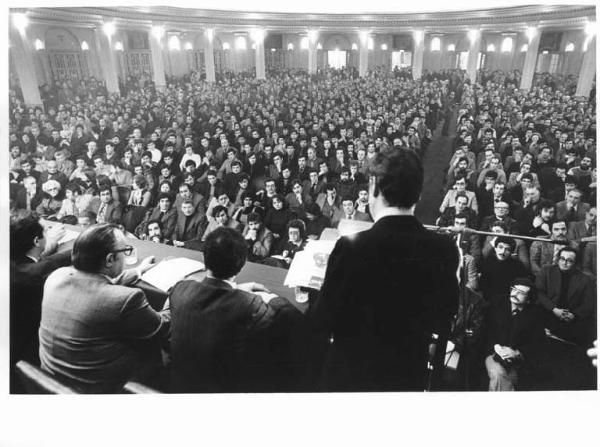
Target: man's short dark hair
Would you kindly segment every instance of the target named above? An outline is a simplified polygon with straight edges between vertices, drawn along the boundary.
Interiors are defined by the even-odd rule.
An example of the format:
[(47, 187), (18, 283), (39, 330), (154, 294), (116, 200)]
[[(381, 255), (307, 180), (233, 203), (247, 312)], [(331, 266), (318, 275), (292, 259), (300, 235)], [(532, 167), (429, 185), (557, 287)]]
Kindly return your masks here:
[(370, 170), (370, 175), (376, 176), (376, 182), (374, 196), (376, 197), (381, 193), (390, 206), (402, 208), (411, 208), (419, 199), (423, 185), (424, 172), (422, 162), (417, 154), (409, 150), (403, 150), (390, 154), (378, 153)]
[(74, 267), (81, 271), (95, 273), (101, 270), (104, 265), (106, 256), (114, 249), (116, 241), (115, 230), (119, 230), (117, 225), (106, 223), (91, 226), (82, 232), (75, 241), (72, 252), (72, 262)]
[(211, 232), (207, 237), (204, 246), (204, 261), (206, 266), (212, 273), (215, 278), (222, 279), (227, 279), (236, 275), (242, 268), (246, 262), (248, 250), (245, 240), (240, 233), (230, 228), (220, 227)]
[(511, 252), (514, 252), (516, 246), (516, 242), (514, 238), (505, 236), (498, 236), (494, 242), (494, 247), (497, 247), (499, 243), (503, 243), (510, 246), (511, 250)]
[(212, 210), (212, 217), (215, 218), (223, 211), (225, 212), (228, 217), (229, 215), (227, 208), (221, 205), (216, 205)]
[(260, 214), (255, 212), (253, 212), (248, 215), (247, 220), (248, 223), (253, 222), (258, 223), (262, 223), (262, 218)]
[(538, 204), (538, 209), (541, 213), (541, 210), (545, 209), (549, 209), (551, 208), (556, 210), (556, 206), (554, 202), (548, 199), (541, 199)]
[(158, 219), (151, 219), (146, 223), (145, 230), (146, 235), (148, 234), (148, 230), (149, 226), (156, 223), (161, 230), (162, 233), (163, 227), (163, 226), (160, 220)]
[(557, 258), (561, 256), (563, 252), (571, 252), (575, 254), (575, 260), (577, 263), (579, 253), (578, 250), (572, 247), (568, 246), (564, 246), (558, 251), (558, 255)]
[(32, 249), (34, 245), (34, 237), (42, 238), (45, 230), (39, 221), (39, 215), (33, 211), (20, 217), (11, 218), (10, 225), (10, 258), (15, 259), (25, 255), (28, 251)]

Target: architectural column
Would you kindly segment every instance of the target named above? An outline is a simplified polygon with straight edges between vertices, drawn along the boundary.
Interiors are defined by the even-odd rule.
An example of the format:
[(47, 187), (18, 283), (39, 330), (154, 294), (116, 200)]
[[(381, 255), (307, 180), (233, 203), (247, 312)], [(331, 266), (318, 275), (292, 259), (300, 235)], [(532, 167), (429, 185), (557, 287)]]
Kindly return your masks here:
[(215, 82), (215, 73), (214, 50), (213, 40), (214, 34), (214, 29), (207, 29), (205, 33), (204, 46), (204, 56), (205, 62), (206, 82)]
[(424, 30), (415, 30), (413, 34), (414, 47), (412, 63), (412, 70), (413, 80), (417, 80), (421, 78), (422, 74), (424, 53)]
[(112, 35), (107, 34), (101, 27), (95, 29), (96, 52), (99, 58), (99, 64), (102, 76), (105, 81), (107, 90), (109, 94), (120, 93), (118, 80), (119, 66), (114, 53), (112, 38)]
[(163, 49), (166, 48), (166, 40), (164, 28), (160, 26), (153, 26), (149, 37), (153, 74), (153, 81), (157, 90), (164, 90), (166, 86), (165, 73), (165, 66), (163, 54)]
[(318, 35), (317, 31), (313, 30), (309, 30), (308, 35), (308, 74), (315, 74), (317, 71), (317, 43)]
[(596, 37), (591, 35), (587, 49), (584, 54), (582, 65), (580, 70), (576, 93), (575, 96), (582, 97), (589, 97), (596, 72)]
[(47, 84), (51, 84), (53, 80), (51, 67), (48, 53), (45, 48), (43, 49), (37, 50), (37, 53), (45, 81)]
[(368, 69), (368, 43), (370, 35), (367, 31), (361, 31), (359, 34), (359, 76), (362, 77), (366, 76)]
[(469, 34), (469, 41), (470, 43), (467, 61), (467, 74), (470, 80), (472, 85), (476, 83), (477, 77), (477, 67), (479, 55), (481, 44), (481, 32), (478, 30), (470, 30), (468, 34)]
[(38, 81), (35, 74), (35, 64), (33, 54), (33, 49), (27, 40), (26, 31), (24, 28), (23, 30), (16, 30), (10, 33), (10, 48), (13, 66), (16, 70), (23, 97), (24, 103), (28, 106), (42, 106), (43, 104), (40, 95)]
[(536, 69), (539, 47), (541, 36), (541, 29), (531, 28), (527, 29), (528, 44), (521, 80), (520, 89), (524, 90), (528, 90), (531, 88), (534, 74)]
[(257, 32), (253, 34), (253, 38), (255, 45), (255, 59), (256, 79), (266, 79), (265, 68), (265, 56), (264, 39), (265, 37), (264, 32)]

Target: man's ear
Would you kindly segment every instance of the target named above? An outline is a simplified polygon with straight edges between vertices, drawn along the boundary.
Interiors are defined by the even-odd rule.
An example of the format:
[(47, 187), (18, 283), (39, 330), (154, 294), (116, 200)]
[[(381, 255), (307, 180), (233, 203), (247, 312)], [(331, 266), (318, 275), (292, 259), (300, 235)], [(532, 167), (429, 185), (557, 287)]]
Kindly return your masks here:
[(33, 242), (34, 246), (39, 247), (40, 245), (41, 238), (37, 236), (35, 236), (33, 240)]
[(109, 268), (112, 266), (115, 261), (115, 254), (113, 253), (108, 253), (105, 258), (105, 266)]

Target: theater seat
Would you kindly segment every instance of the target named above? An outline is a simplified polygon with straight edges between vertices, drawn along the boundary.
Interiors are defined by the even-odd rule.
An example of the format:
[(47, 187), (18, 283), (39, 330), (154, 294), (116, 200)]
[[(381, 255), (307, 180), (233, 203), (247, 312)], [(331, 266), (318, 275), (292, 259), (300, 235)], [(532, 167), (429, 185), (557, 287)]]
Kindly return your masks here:
[(22, 360), (17, 363), (15, 367), (17, 373), (25, 389), (28, 394), (79, 394), (76, 390), (63, 384), (51, 375), (43, 371), (38, 367)]
[(160, 392), (152, 388), (146, 386), (142, 384), (136, 382), (130, 381), (125, 384), (123, 388), (123, 393), (128, 394), (160, 394)]

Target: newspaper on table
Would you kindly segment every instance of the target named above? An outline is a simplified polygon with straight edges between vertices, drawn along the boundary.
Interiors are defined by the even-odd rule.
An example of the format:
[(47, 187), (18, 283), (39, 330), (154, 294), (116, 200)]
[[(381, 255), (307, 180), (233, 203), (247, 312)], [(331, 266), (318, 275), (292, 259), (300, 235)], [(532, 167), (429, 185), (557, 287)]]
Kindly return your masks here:
[(319, 290), (323, 283), (329, 257), (335, 245), (336, 240), (310, 240), (307, 244), (304, 250), (296, 253), (293, 259), (283, 285), (290, 287), (305, 287)]
[(187, 276), (195, 272), (204, 270), (205, 266), (202, 262), (182, 257), (162, 261), (142, 275), (141, 279), (166, 293), (172, 287)]

